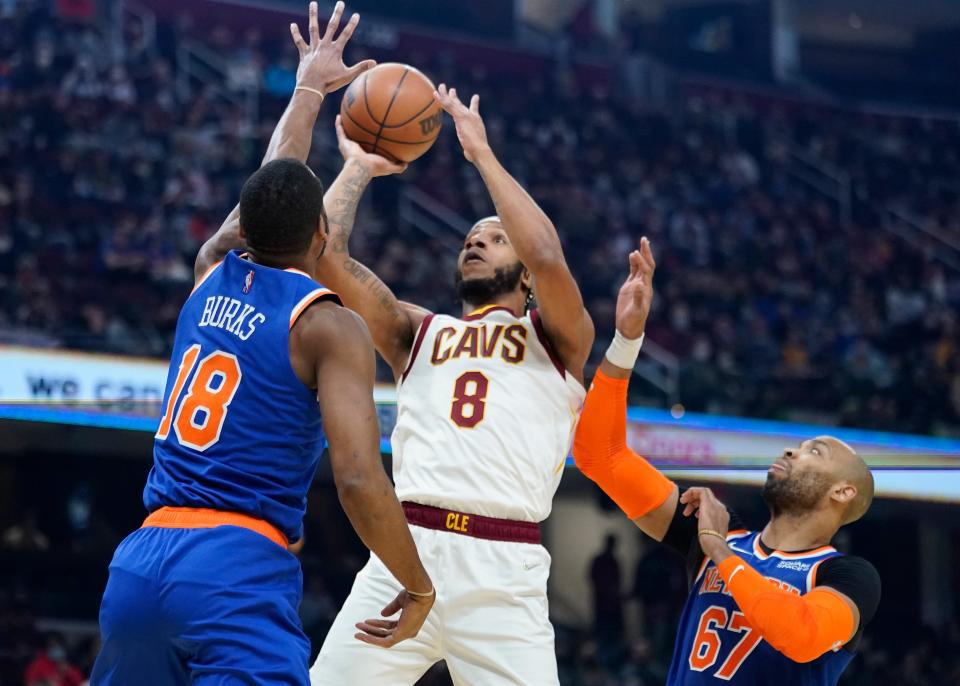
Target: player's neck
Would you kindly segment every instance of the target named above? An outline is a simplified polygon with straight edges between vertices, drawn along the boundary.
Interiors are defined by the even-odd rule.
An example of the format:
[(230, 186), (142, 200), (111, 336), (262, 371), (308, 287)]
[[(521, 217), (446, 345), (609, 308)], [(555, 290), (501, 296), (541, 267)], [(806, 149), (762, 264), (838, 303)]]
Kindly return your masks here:
[(473, 303), (465, 301), (462, 302), (462, 316), (465, 317), (483, 309), (495, 307), (502, 307), (509, 310), (519, 317), (523, 316), (525, 309), (525, 300), (523, 296), (512, 293), (508, 293), (492, 299), (488, 301), (479, 303)]
[(813, 549), (828, 545), (837, 531), (837, 526), (831, 513), (816, 512), (799, 515), (783, 514), (772, 516), (770, 520), (761, 533), (761, 541), (768, 547), (785, 552), (795, 552)]
[(268, 267), (282, 270), (291, 269), (295, 269), (304, 273), (313, 278), (315, 277), (314, 272), (316, 261), (309, 257), (295, 256), (270, 256), (259, 255), (249, 250), (246, 257), (249, 260), (257, 264)]

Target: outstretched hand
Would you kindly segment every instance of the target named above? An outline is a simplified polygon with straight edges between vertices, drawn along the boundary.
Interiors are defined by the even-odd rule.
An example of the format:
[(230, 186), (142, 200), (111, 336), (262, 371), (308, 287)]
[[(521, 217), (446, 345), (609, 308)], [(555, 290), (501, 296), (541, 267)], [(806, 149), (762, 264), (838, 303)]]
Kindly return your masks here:
[(385, 176), (404, 172), (408, 167), (407, 163), (394, 162), (378, 154), (366, 152), (359, 144), (346, 136), (343, 126), (341, 116), (337, 115), (335, 125), (338, 147), (341, 154), (345, 161), (354, 160), (359, 161), (369, 173), (371, 177)]
[(473, 95), (468, 108), (459, 98), (455, 88), (447, 89), (446, 85), (441, 83), (434, 93), (434, 97), (445, 111), (453, 118), (457, 135), (463, 149), (465, 158), (472, 163), (476, 163), (478, 155), (490, 149), (483, 121), (479, 112), (479, 95)]
[(360, 74), (376, 65), (375, 60), (365, 60), (348, 68), (343, 61), (343, 51), (359, 23), (359, 14), (354, 13), (338, 37), (334, 37), (340, 24), (344, 9), (344, 3), (340, 0), (336, 4), (322, 37), (320, 36), (317, 2), (309, 2), (309, 43), (305, 42), (296, 23), (291, 23), (290, 28), (293, 40), (301, 57), (296, 75), (297, 85), (313, 89), (325, 94), (335, 91), (349, 83)]
[(692, 487), (682, 493), (679, 499), (684, 506), (683, 515), (688, 517), (692, 515), (696, 516), (698, 520), (698, 532), (711, 532), (707, 534), (698, 534), (700, 545), (704, 553), (716, 563), (733, 553), (726, 542), (729, 529), (730, 513), (724, 504), (720, 502), (710, 488), (700, 487)]
[(354, 626), (360, 631), (354, 637), (363, 642), (385, 648), (389, 648), (404, 640), (414, 637), (418, 634), (434, 603), (436, 595), (424, 596), (413, 596), (404, 590), (380, 612), (384, 618), (400, 613), (398, 620), (380, 619), (369, 619)]
[(643, 335), (653, 299), (653, 277), (656, 265), (648, 238), (642, 237), (640, 250), (631, 252), (629, 257), (630, 272), (619, 292), (616, 307), (615, 328), (626, 338), (635, 339)]

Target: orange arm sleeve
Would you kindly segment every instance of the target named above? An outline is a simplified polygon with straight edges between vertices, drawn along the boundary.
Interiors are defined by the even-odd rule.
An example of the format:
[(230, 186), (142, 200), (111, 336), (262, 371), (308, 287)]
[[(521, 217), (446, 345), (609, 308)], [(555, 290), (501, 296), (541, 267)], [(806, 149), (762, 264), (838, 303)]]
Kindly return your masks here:
[(718, 565), (718, 570), (725, 583), (750, 625), (761, 633), (762, 637), (777, 650), (795, 662), (809, 662), (829, 651), (837, 649), (850, 640), (856, 628), (854, 613), (838, 594), (822, 588), (815, 588), (805, 595), (799, 596), (772, 586), (771, 582), (737, 556), (733, 554)]
[(624, 512), (631, 520), (649, 513), (665, 502), (672, 492), (675, 485), (646, 460), (628, 448), (626, 442), (627, 379), (614, 379), (598, 370), (588, 393), (575, 436), (573, 452), (575, 461), (579, 469), (599, 486)]

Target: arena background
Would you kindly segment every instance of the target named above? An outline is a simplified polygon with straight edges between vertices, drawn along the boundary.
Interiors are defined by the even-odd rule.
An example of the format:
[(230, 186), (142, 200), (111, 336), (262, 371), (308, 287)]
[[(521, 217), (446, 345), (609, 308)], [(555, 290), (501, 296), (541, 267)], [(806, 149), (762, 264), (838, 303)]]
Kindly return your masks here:
[[(489, 0), (355, 1), (347, 6), (364, 14), (349, 57), (408, 62), (464, 93), (478, 92), (496, 151), (556, 222), (598, 330), (595, 365), (612, 331), (612, 303), (629, 248), (647, 234), (658, 250), (657, 299), (633, 387), (630, 443), (684, 483), (709, 482), (750, 524), (766, 516), (756, 485), (782, 446), (825, 429), (851, 441), (876, 468), (879, 496), (867, 518), (839, 533), (837, 546), (872, 560), (885, 583), (880, 610), (842, 684), (912, 685), (960, 683), (960, 267), (960, 5), (948, 0), (727, 0)], [(42, 668), (63, 646), (67, 661), (87, 674), (96, 650), (96, 614), (112, 549), (144, 516), (141, 499), (176, 314), (191, 286), (195, 251), (234, 205), (242, 181), (256, 166), (293, 85), (296, 60), (285, 26), (302, 18), (305, 3), (260, 0), (0, 1), (0, 684), (38, 684)], [(549, 596), (563, 684), (648, 686), (662, 683), (685, 590), (682, 562), (649, 542), (571, 466), (544, 529), (554, 563)], [(472, 219), (492, 211), (476, 172), (463, 161), (449, 122), (435, 148), (401, 177), (376, 181), (362, 205), (352, 248), (403, 297), (442, 311), (453, 311), (452, 275), (459, 238)], [(306, 591), (301, 614), (316, 649), (365, 555), (339, 507), (326, 463), (312, 491), (302, 557)], [(322, 111), (309, 164), (328, 182), (339, 167), (331, 130), (337, 95)], [(383, 368), (380, 404), (384, 459), (389, 463), (393, 389)], [(448, 684), (441, 665), (422, 683)]]

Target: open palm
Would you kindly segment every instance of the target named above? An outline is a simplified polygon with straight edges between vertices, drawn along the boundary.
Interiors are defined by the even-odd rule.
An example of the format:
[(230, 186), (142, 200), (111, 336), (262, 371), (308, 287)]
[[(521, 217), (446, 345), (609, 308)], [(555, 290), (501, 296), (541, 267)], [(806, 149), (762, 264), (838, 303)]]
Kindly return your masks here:
[(653, 299), (653, 277), (656, 265), (648, 239), (644, 236), (641, 240), (641, 248), (630, 253), (630, 273), (619, 291), (616, 308), (616, 329), (628, 339), (635, 339), (643, 335)]
[(343, 61), (343, 52), (359, 22), (359, 14), (353, 14), (339, 36), (334, 37), (340, 25), (344, 9), (344, 2), (337, 2), (328, 23), (324, 35), (320, 35), (317, 3), (312, 1), (309, 5), (309, 44), (304, 40), (297, 25), (293, 23), (290, 27), (293, 40), (299, 52), (300, 60), (296, 76), (298, 86), (302, 86), (316, 90), (325, 94), (335, 91), (349, 83), (361, 73), (375, 66), (375, 61), (367, 59), (349, 68)]

